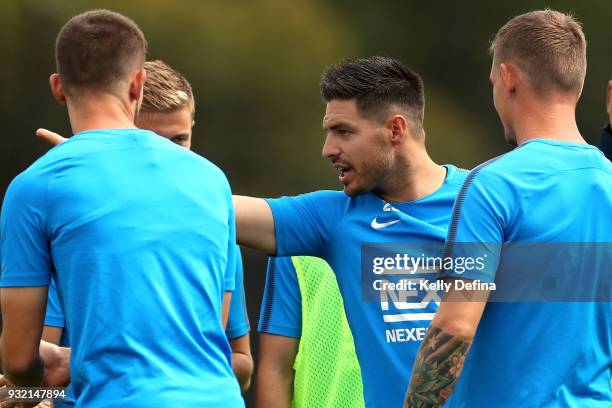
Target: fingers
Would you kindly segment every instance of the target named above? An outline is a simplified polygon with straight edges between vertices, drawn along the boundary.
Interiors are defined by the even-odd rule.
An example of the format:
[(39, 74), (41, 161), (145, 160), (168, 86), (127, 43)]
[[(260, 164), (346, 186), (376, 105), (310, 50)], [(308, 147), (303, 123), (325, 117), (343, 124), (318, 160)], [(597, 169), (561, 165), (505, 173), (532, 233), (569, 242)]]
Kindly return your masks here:
[(40, 128), (36, 130), (36, 136), (46, 141), (52, 145), (57, 145), (67, 140), (68, 139), (56, 133), (49, 130), (42, 128)]

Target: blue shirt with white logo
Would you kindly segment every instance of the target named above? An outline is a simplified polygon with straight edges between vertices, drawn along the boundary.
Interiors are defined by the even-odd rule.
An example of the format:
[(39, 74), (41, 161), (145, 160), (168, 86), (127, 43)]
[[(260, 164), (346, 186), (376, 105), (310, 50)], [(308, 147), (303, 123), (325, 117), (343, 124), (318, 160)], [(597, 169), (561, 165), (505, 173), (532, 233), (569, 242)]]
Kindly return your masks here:
[(149, 407), (152, 403), (163, 406), (188, 405), (219, 407), (244, 407), (238, 384), (232, 372), (230, 348), (221, 323), (221, 307), (224, 290), (234, 288), (233, 270), (235, 262), (235, 230), (230, 188), (222, 172), (205, 159), (151, 132), (137, 129), (83, 131), (51, 150), (13, 180), (7, 191), (2, 210), (0, 247), (2, 260), (1, 287), (48, 286), (53, 275), (61, 297), (71, 348), (71, 379), (77, 407)]
[[(494, 263), (481, 271), (456, 272), (449, 268), (442, 275), (467, 279), (510, 284), (513, 291), (518, 293), (517, 301), (489, 302), (485, 309), (459, 381), (446, 407), (608, 407), (612, 401), (611, 381), (612, 359), (612, 303), (609, 294), (611, 265), (584, 257), (597, 254), (610, 261), (612, 237), (612, 165), (597, 148), (584, 144), (559, 142), (545, 139), (532, 139), (513, 151), (475, 168), (468, 177), (456, 201), (447, 244), (447, 253), (452, 256), (478, 255), (478, 248), (493, 254)], [(609, 293), (598, 302), (588, 301), (585, 290), (593, 282), (599, 282), (595, 290)], [(519, 277), (524, 269), (529, 269), (531, 275), (549, 275)], [(563, 301), (578, 295), (583, 295), (582, 301)], [(553, 296), (558, 301), (547, 301), (546, 296)], [(521, 301), (520, 296), (529, 296), (529, 301)]]
[[(380, 292), (378, 299), (362, 298), (361, 253), (363, 243), (391, 243), (395, 242), (444, 243), (454, 200), (466, 175), (465, 171), (447, 165), (447, 176), (441, 187), (431, 195), (407, 203), (388, 203), (373, 193), (350, 197), (339, 191), (321, 191), (298, 196), (267, 200), (274, 215), (278, 256), (311, 255), (325, 259), (336, 274), (343, 299), (347, 318), (355, 340), (355, 348), (362, 372), (365, 402), (368, 407), (401, 406), (410, 375), (413, 361), (426, 330), (437, 308), (436, 301), (423, 302), (408, 291)], [(289, 302), (283, 298), (300, 296), (296, 280), (291, 291), (276, 291), (271, 303), (271, 316), (276, 316), (275, 308)], [(288, 336), (296, 323), (287, 321)], [(370, 279), (374, 273), (370, 270), (365, 279)], [(283, 323), (278, 321), (274, 324), (278, 327)]]

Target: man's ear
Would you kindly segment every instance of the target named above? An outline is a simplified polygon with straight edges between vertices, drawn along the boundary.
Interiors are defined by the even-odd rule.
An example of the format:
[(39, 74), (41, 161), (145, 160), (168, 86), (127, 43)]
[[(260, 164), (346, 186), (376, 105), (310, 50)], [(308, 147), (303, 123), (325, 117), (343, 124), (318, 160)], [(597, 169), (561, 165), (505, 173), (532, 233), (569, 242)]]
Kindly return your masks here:
[(137, 102), (137, 107), (139, 108), (142, 101), (143, 95), (144, 84), (146, 79), (146, 72), (144, 68), (137, 70), (134, 74), (130, 83), (129, 90), (129, 94), (130, 102)]
[(500, 63), (499, 70), (500, 78), (502, 82), (503, 88), (507, 97), (511, 97), (515, 94), (519, 79), (519, 74), (515, 66), (511, 64), (505, 63)]
[(401, 144), (400, 143), (406, 135), (408, 131), (408, 122), (405, 116), (401, 115), (395, 115), (390, 117), (388, 122), (388, 126), (391, 131), (391, 141), (393, 145)]
[(608, 80), (607, 97), (606, 101), (607, 113), (608, 113), (610, 122), (612, 123), (612, 80), (610, 80), (609, 82)]
[(49, 82), (51, 89), (51, 91), (55, 99), (62, 105), (66, 106), (66, 99), (59, 74), (54, 72), (49, 78)]

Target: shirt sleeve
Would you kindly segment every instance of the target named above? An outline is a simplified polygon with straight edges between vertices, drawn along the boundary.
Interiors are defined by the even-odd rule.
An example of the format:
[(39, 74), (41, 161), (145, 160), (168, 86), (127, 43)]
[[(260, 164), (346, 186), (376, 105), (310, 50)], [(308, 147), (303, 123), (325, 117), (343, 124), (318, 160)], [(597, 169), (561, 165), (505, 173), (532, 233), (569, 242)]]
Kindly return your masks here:
[(50, 248), (46, 225), (46, 213), (47, 209), (45, 201), (47, 185), (44, 179), (26, 171), (14, 179), (7, 191), (2, 207), (2, 212), (0, 218), (0, 260), (1, 264), (0, 281), (0, 287), (10, 287), (48, 286), (53, 268), (50, 253)]
[(44, 325), (49, 326), (63, 328), (65, 327), (65, 320), (63, 310), (59, 298), (56, 285), (54, 279), (52, 279), (49, 286), (47, 305), (45, 318)]
[(333, 233), (341, 220), (347, 204), (347, 196), (341, 191), (318, 191), (293, 197), (286, 197), (266, 200), (271, 208), (274, 219), (278, 256), (307, 255), (324, 257)]
[(445, 259), (451, 258), (453, 262), (451, 267), (443, 269), (440, 274), (441, 277), (465, 278), (490, 283), (494, 281), (499, 261), (506, 222), (509, 217), (509, 206), (513, 199), (508, 189), (504, 187), (504, 182), (495, 173), (487, 171), (485, 167), (473, 169), (462, 186), (455, 202), (451, 221), (449, 226), (444, 255)]
[(301, 295), (296, 270), (290, 257), (270, 257), (268, 263), (266, 282), (262, 303), (258, 328), (259, 332), (278, 335), (295, 338), (301, 338), (302, 316), (302, 310)]
[(237, 247), (235, 269), (236, 283), (236, 288), (232, 295), (230, 306), (228, 321), (225, 332), (228, 339), (232, 340), (243, 336), (249, 333), (250, 327), (246, 306), (246, 302), (244, 289), (243, 270), (242, 259), (240, 250)]

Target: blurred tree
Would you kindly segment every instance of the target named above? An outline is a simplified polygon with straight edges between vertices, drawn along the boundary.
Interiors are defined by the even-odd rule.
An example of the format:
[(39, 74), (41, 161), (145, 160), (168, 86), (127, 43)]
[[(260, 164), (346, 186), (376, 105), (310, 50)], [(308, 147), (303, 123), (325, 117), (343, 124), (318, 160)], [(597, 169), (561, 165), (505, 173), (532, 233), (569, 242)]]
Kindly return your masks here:
[[(612, 57), (609, 46), (609, 26), (612, 4), (609, 0), (572, 1), (568, 0), (518, 0), (511, 2), (490, 2), (483, 0), (451, 2), (340, 0), (252, 0), (248, 1), (194, 0), (45, 0), (7, 0), (0, 2), (1, 45), (4, 55), (1, 65), (0, 124), (2, 132), (0, 143), (0, 183), (2, 196), (10, 180), (49, 148), (33, 136), (36, 127), (47, 127), (70, 135), (67, 113), (52, 99), (46, 79), (54, 70), (53, 45), (60, 27), (72, 15), (93, 8), (107, 8), (129, 15), (141, 26), (150, 44), (149, 59), (163, 59), (186, 75), (193, 86), (197, 103), (194, 149), (224, 168), (236, 193), (269, 196), (298, 193), (323, 188), (339, 188), (336, 173), (320, 155), (324, 137), (321, 122), (325, 107), (318, 94), (319, 77), (324, 68), (344, 58), (379, 54), (398, 58), (422, 74), (425, 81), (427, 104), (425, 122), (429, 150), (436, 161), (469, 168), (507, 150), (498, 118), (492, 104), (488, 78), (491, 62), (487, 52), (490, 38), (510, 17), (531, 10), (549, 7), (574, 13), (582, 23), (589, 44), (587, 77), (577, 119), (586, 139), (594, 143), (604, 119), (605, 85), (612, 71)], [(265, 258), (245, 250), (245, 276), (252, 326), (256, 326)]]

